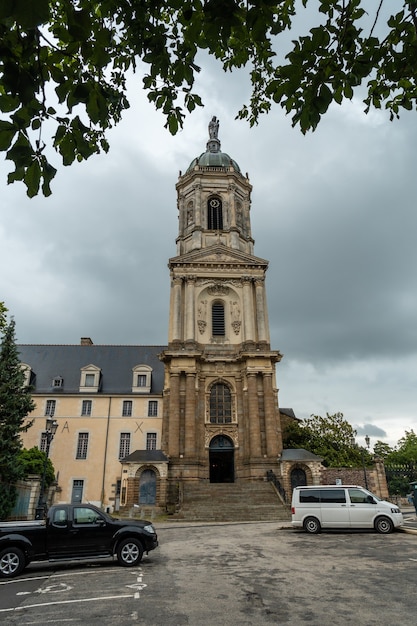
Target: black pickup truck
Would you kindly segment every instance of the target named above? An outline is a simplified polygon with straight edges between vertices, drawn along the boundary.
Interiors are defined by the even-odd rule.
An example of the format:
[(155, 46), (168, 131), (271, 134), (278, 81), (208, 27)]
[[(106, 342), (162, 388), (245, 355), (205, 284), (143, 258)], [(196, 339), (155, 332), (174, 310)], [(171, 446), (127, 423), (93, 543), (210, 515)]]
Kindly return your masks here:
[(158, 545), (157, 535), (154, 528), (150, 522), (130, 519), (115, 519), (91, 504), (63, 504), (53, 506), (49, 509), (46, 520), (36, 521), (21, 521), (0, 523), (0, 577), (12, 577), (18, 575), (31, 561), (89, 559), (116, 556), (120, 565), (127, 567), (135, 566), (140, 562), (143, 554), (155, 549)]

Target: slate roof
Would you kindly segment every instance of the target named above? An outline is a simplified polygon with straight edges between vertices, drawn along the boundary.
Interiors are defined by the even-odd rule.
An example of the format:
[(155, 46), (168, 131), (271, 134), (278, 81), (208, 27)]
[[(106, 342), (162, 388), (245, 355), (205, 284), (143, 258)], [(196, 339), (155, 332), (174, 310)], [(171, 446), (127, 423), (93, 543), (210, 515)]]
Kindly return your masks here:
[(322, 457), (317, 456), (309, 451), (302, 448), (297, 449), (286, 449), (282, 450), (281, 459), (283, 461), (321, 461)]
[(168, 462), (168, 457), (160, 450), (137, 450), (121, 460), (121, 463), (134, 462), (148, 463), (159, 462)]
[[(60, 394), (79, 393), (81, 373), (81, 368), (92, 364), (101, 369), (101, 385), (99, 393), (126, 394), (132, 394), (133, 367), (140, 365), (146, 365), (152, 367), (152, 379), (151, 394), (162, 394), (164, 381), (164, 366), (157, 356), (167, 347), (162, 345), (155, 346), (111, 345), (17, 345), (21, 362), (31, 366), (33, 376), (34, 393)], [(63, 389), (52, 389), (53, 378), (63, 377)]]
[(282, 408), (280, 407), (279, 409), (280, 413), (285, 415), (293, 419), (298, 421), (302, 421), (300, 418), (296, 417), (296, 416), (292, 408)]

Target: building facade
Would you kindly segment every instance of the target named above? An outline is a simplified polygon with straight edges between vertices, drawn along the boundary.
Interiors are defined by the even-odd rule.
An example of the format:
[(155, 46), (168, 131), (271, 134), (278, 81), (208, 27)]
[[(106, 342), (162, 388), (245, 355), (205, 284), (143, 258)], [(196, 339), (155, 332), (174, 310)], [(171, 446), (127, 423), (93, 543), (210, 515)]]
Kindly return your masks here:
[(278, 456), (282, 448), (282, 441), (274, 365), (282, 358), (280, 352), (271, 350), (265, 284), (268, 262), (254, 255), (250, 216), (252, 187), (247, 176), (243, 175), (237, 162), (221, 151), (217, 119), (213, 118), (209, 126), (209, 137), (205, 152), (193, 160), (176, 185), (179, 217), (179, 230), (177, 240), (177, 256), (169, 260), (171, 284), (168, 346), (161, 356), (165, 366), (164, 401), (162, 436), (162, 448), (169, 458), (170, 480), (227, 482), (262, 479), (268, 470), (276, 470)]
[[(141, 459), (136, 464), (136, 469), (143, 473), (142, 483), (148, 475), (144, 471), (154, 467), (155, 461), (163, 467), (167, 460), (161, 452), (163, 368), (158, 356), (166, 346), (118, 346), (94, 345), (90, 339), (84, 338), (79, 345), (19, 345), (19, 351), (27, 382), (33, 389), (33, 397), (36, 407), (29, 418), (34, 424), (22, 435), (24, 448), (37, 447), (43, 450), (46, 446), (46, 418), (53, 418), (59, 425), (49, 451), (57, 476), (58, 487), (55, 502), (72, 502), (87, 501), (116, 511), (125, 504), (127, 497), (128, 466), (123, 466), (122, 461), (138, 450), (142, 451)], [(139, 490), (142, 486), (142, 500), (147, 501), (147, 485), (138, 486), (135, 503), (140, 503)]]
[(174, 497), (179, 484), (188, 481), (233, 482), (264, 480), (269, 472), (279, 472), (279, 456), (282, 450), (282, 436), (275, 367), (282, 357), (278, 350), (271, 350), (265, 280), (269, 262), (255, 255), (250, 220), (252, 185), (235, 160), (221, 150), (217, 118), (209, 123), (209, 136), (205, 152), (193, 160), (176, 184), (179, 225), (177, 240), (177, 256), (169, 260), (170, 280), (170, 311), (167, 346), (96, 346), (87, 338), (77, 346), (19, 346), (22, 363), (34, 388), (35, 411), (30, 417), (35, 423), (23, 436), (24, 447), (45, 446), (45, 417), (54, 417), (60, 426), (50, 448), (50, 457), (58, 474), (59, 500), (64, 501), (86, 500), (111, 509), (144, 504), (165, 507)]

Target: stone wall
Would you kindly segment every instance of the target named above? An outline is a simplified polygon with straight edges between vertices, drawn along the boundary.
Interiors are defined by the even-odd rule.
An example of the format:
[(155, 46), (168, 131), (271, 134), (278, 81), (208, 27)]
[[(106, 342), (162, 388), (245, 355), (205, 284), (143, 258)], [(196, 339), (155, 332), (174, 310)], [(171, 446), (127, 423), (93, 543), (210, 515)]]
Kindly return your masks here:
[(383, 462), (377, 459), (372, 467), (362, 468), (322, 468), (321, 475), (320, 484), (325, 485), (331, 485), (340, 480), (344, 484), (359, 485), (367, 488), (376, 495), (384, 499), (388, 499), (389, 495)]

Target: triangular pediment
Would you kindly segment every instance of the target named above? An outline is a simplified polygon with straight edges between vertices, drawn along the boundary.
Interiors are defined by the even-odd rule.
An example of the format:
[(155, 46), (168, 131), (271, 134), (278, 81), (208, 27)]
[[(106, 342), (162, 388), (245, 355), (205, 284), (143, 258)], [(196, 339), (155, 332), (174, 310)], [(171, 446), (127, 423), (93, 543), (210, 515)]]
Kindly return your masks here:
[(268, 261), (259, 257), (254, 256), (239, 250), (229, 248), (221, 244), (217, 244), (207, 248), (190, 251), (180, 256), (174, 257), (169, 260), (169, 265), (207, 265), (222, 265), (227, 264), (258, 267), (261, 266), (266, 268), (268, 265)]

